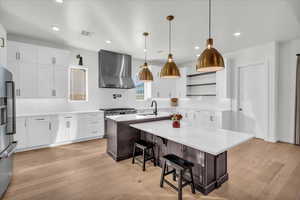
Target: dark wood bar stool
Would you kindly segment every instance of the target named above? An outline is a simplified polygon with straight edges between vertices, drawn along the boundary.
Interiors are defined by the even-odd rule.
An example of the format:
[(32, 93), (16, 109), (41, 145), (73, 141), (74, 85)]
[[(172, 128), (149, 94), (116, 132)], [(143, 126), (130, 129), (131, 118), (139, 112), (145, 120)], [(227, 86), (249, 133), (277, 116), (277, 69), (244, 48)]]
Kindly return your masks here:
[[(140, 141), (135, 142), (133, 150), (133, 153), (132, 164), (134, 164), (136, 159), (138, 161), (143, 164), (143, 170), (144, 172), (146, 168), (145, 167), (147, 161), (152, 160), (154, 164), (155, 167), (156, 165), (156, 160), (154, 150), (154, 144), (143, 140), (138, 140)], [(142, 152), (142, 160), (137, 158), (136, 157), (137, 154), (140, 149)]]
[[(195, 188), (194, 184), (192, 168), (193, 168), (194, 164), (177, 156), (173, 154), (169, 154), (162, 157), (165, 159), (162, 171), (160, 183), (160, 187), (164, 187), (163, 186), (164, 181), (166, 183), (178, 192), (178, 200), (182, 200), (182, 188), (188, 185), (191, 185), (191, 189), (193, 194), (195, 194)], [(172, 174), (173, 176), (173, 180), (176, 181), (176, 176), (178, 176), (178, 187), (177, 187), (164, 178), (166, 177), (165, 176), (169, 175)], [(186, 178), (185, 173), (188, 172), (190, 177), (189, 180)], [(168, 169), (169, 167), (174, 169), (169, 171)]]

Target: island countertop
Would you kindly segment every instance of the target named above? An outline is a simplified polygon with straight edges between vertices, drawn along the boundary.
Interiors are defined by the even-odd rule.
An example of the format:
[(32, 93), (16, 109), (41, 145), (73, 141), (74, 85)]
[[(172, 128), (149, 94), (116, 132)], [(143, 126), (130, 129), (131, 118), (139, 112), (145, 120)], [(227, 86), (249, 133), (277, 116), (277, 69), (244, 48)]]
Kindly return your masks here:
[(201, 151), (209, 153), (213, 155), (217, 155), (226, 151), (233, 147), (234, 147), (253, 138), (253, 136), (249, 134), (222, 129), (206, 127), (199, 125), (194, 124), (192, 125), (181, 121), (181, 128), (172, 128), (172, 121), (168, 120), (164, 120), (162, 121), (148, 122), (144, 123), (132, 124), (130, 126), (137, 129), (144, 131), (157, 136), (185, 145)]
[(144, 113), (131, 114), (119, 115), (106, 116), (106, 118), (113, 120), (117, 122), (134, 121), (149, 119), (154, 119), (166, 117), (171, 116), (171, 114), (167, 112), (160, 112), (156, 115), (152, 114), (148, 114), (148, 115)]

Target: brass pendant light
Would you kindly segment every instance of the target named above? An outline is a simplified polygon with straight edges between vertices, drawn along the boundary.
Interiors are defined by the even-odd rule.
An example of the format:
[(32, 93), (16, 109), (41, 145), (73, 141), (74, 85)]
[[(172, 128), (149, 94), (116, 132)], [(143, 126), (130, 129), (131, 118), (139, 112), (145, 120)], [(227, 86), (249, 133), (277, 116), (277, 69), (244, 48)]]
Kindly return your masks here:
[(216, 50), (218, 49), (213, 48), (213, 40), (211, 37), (211, 0), (209, 0), (209, 37), (207, 41), (207, 47), (198, 58), (197, 61), (196, 70), (199, 72), (209, 72), (218, 71), (224, 69), (224, 61), (222, 55)]
[(149, 69), (147, 62), (147, 53), (146, 38), (149, 34), (148, 32), (144, 32), (143, 35), (145, 38), (144, 48), (145, 56), (145, 61), (143, 65), (141, 67), (141, 72), (140, 70), (138, 77), (139, 75), (139, 80), (142, 81), (146, 82), (153, 81), (153, 76), (150, 70)]
[(160, 76), (162, 78), (176, 78), (180, 77), (180, 72), (177, 66), (173, 60), (173, 57), (171, 53), (171, 22), (174, 18), (174, 16), (171, 15), (166, 17), (166, 18), (169, 22), (169, 51), (168, 60), (167, 62), (163, 67), (161, 71)]

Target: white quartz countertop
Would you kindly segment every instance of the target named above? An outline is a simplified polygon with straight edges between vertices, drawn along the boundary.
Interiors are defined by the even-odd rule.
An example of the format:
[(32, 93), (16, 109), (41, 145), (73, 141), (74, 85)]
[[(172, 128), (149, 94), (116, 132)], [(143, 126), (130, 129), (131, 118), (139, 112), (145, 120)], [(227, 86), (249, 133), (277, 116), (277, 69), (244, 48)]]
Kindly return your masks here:
[(161, 121), (150, 122), (134, 124), (129, 125), (132, 127), (166, 139), (188, 146), (198, 150), (212, 154), (217, 155), (226, 151), (233, 147), (234, 147), (251, 139), (253, 136), (249, 134), (222, 129), (204, 127), (200, 125), (192, 125), (182, 122), (181, 123), (181, 128), (172, 128), (172, 120), (165, 120)]
[(55, 115), (72, 114), (89, 113), (95, 113), (100, 112), (100, 113), (104, 111), (96, 110), (81, 110), (79, 111), (66, 111), (48, 112), (32, 113), (23, 113), (19, 114), (17, 113), (16, 117), (27, 117), (40, 116)]
[(170, 116), (171, 114), (167, 112), (158, 112), (158, 114), (156, 115), (142, 115), (146, 113), (135, 114), (131, 114), (119, 115), (106, 116), (106, 118), (119, 122), (126, 121), (133, 121), (147, 119), (153, 119), (157, 118), (166, 117)]

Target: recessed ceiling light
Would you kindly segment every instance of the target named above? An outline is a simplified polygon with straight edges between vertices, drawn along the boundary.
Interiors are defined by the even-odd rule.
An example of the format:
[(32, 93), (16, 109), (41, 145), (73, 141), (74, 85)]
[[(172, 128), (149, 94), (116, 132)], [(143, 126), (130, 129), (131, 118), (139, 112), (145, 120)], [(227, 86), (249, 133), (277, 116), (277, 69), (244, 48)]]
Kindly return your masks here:
[(52, 26), (52, 30), (57, 32), (60, 31), (60, 28), (56, 26)]
[(104, 41), (108, 44), (110, 44), (112, 42), (109, 40)]
[(199, 57), (200, 55), (201, 54), (197, 54), (196, 57)]
[(147, 52), (147, 49), (144, 49), (144, 52)]
[(239, 32), (235, 32), (233, 35), (233, 36), (238, 37), (242, 34)]
[(199, 50), (201, 48), (198, 46), (193, 47), (196, 49), (194, 50)]
[(63, 0), (55, 0), (57, 4), (58, 3), (63, 3), (65, 1)]

